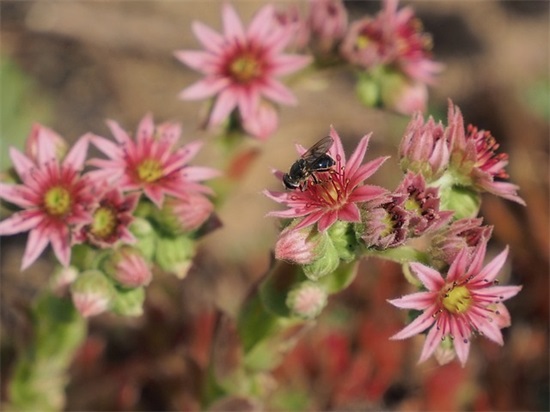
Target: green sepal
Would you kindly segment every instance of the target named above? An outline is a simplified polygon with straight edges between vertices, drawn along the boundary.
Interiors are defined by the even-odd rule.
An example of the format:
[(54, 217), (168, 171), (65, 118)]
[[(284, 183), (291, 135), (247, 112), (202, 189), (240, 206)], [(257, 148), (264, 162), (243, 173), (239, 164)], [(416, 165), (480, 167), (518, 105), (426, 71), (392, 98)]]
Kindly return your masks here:
[(131, 288), (125, 288), (117, 287), (115, 292), (111, 311), (121, 316), (128, 316), (135, 317), (143, 315), (143, 306), (145, 299), (145, 287)]

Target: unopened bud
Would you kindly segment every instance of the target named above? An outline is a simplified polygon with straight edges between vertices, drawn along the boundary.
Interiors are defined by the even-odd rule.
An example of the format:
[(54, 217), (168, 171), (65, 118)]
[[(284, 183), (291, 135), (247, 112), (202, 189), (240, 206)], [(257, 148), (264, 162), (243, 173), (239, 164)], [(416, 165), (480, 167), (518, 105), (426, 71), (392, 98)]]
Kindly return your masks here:
[(313, 282), (303, 282), (292, 289), (289, 293), (286, 301), (287, 305), (296, 316), (306, 319), (312, 319), (318, 316), (326, 305), (327, 303), (327, 292), (319, 285)]
[(82, 316), (89, 317), (97, 315), (109, 309), (115, 293), (114, 285), (111, 282), (101, 271), (95, 270), (89, 270), (80, 274), (71, 287), (72, 300), (75, 306)]

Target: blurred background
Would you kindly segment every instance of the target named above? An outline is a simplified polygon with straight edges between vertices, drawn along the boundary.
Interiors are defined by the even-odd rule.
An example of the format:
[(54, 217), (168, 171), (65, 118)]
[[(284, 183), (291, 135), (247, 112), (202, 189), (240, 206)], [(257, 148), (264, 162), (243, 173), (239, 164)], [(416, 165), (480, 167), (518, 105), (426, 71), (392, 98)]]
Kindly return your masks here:
[[(385, 302), (408, 291), (398, 265), (373, 259), (362, 262), (358, 277), (348, 289), (333, 297), (316, 325), (310, 328), (274, 375), (268, 410), (549, 410), (549, 110), (549, 3), (545, 1), (402, 2), (414, 7), (434, 41), (434, 57), (446, 65), (438, 85), (431, 89), (430, 113), (445, 122), (448, 97), (462, 109), (466, 122), (490, 130), (510, 157), (509, 172), (528, 208), (485, 194), (481, 211), (486, 223), (496, 225), (488, 254), (494, 255), (510, 244), (511, 253), (499, 281), (503, 284), (523, 284), (522, 292), (506, 304), (512, 315), (512, 326), (504, 331), (505, 346), (501, 348), (483, 338), (475, 339), (468, 363), (463, 369), (455, 362), (439, 368), (433, 359), (416, 366), (423, 337), (398, 342), (387, 339), (403, 325), (404, 313)], [(300, 106), (280, 110), (280, 128), (268, 142), (246, 141), (242, 150), (249, 150), (249, 167), (217, 211), (224, 227), (203, 239), (195, 264), (184, 281), (160, 273), (148, 289), (145, 314), (136, 320), (104, 315), (91, 319), (88, 337), (71, 368), (67, 410), (197, 410), (214, 327), (219, 310), (234, 315), (252, 284), (266, 271), (278, 232), (277, 221), (263, 216), (278, 206), (261, 195), (263, 188), (280, 189), (280, 184), (270, 173), (271, 168), (287, 169), (296, 158), (294, 142), (308, 146), (326, 134), (332, 123), (350, 150), (366, 132), (374, 132), (366, 160), (391, 153), (392, 157), (371, 181), (393, 189), (401, 179), (396, 150), (409, 118), (361, 106), (355, 96), (353, 75), (335, 70), (309, 76), (292, 85)], [(104, 119), (114, 119), (133, 132), (144, 113), (153, 112), (156, 121), (177, 121), (183, 124), (183, 140), (204, 139), (207, 144), (193, 163), (222, 168), (226, 167), (215, 137), (200, 129), (204, 103), (178, 101), (178, 92), (201, 76), (173, 59), (173, 50), (200, 48), (189, 27), (197, 19), (220, 31), (220, 1), (113, 1), (109, 2), (1, 1), (0, 57), (1, 82), (0, 169), (10, 167), (6, 149), (11, 145), (21, 148), (33, 122), (43, 123), (71, 141), (90, 131), (110, 138)], [(26, 235), (1, 238), (1, 367), (3, 400), (17, 349), (24, 347), (32, 336), (27, 310), (37, 292), (46, 285), (55, 261), (48, 253), (23, 273), (19, 271)], [(380, 9), (380, 2), (346, 1), (351, 20)], [(258, 1), (234, 2), (246, 23), (263, 3)]]

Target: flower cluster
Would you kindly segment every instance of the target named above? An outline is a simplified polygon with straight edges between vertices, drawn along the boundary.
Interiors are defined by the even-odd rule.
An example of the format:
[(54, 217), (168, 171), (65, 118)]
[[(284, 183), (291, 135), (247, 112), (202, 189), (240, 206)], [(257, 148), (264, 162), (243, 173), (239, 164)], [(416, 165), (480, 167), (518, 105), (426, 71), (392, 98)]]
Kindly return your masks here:
[(305, 16), (301, 16), (295, 8), (291, 7), (278, 13), (280, 24), (285, 27), (292, 27), (296, 34), (296, 48), (300, 50), (310, 50), (319, 64), (347, 63), (357, 69), (358, 77), (357, 90), (362, 102), (368, 106), (383, 106), (405, 114), (425, 110), (428, 96), (427, 85), (435, 83), (436, 77), (443, 69), (442, 64), (433, 61), (431, 54), (432, 41), (430, 36), (422, 30), (422, 25), (410, 7), (398, 9), (398, 0), (384, 0), (382, 10), (375, 16), (365, 16), (355, 21), (350, 22), (342, 0), (310, 0), (308, 9)]
[[(326, 158), (310, 159), (313, 150), (297, 146), (300, 159), (296, 165), (310, 167), (307, 173), (300, 173), (304, 183), (283, 192), (265, 190), (264, 194), (273, 200), (286, 206), (286, 210), (269, 212), (268, 215), (285, 219), (285, 225), (275, 246), (275, 258), (299, 265), (305, 278), (297, 277), (287, 297), (287, 304), (293, 316), (304, 317), (305, 307), (318, 308), (325, 304), (320, 291), (327, 291), (327, 285), (349, 282), (350, 270), (343, 268), (364, 256), (379, 256), (405, 263), (405, 277), (422, 291), (389, 302), (401, 308), (425, 312), (393, 337), (401, 340), (429, 329), (421, 358), (421, 362), (434, 354), (440, 362), (446, 362), (457, 356), (463, 365), (467, 360), (472, 334), (483, 334), (502, 345), (501, 328), (509, 326), (510, 317), (502, 302), (519, 292), (520, 286), (495, 286), (494, 281), (507, 256), (507, 249), (483, 269), (482, 265), (493, 227), (482, 225), (482, 219), (476, 217), (479, 211), (479, 201), (468, 203), (465, 199), (478, 198), (480, 192), (487, 191), (524, 204), (516, 193), (517, 185), (493, 180), (508, 177), (503, 169), (507, 162), (507, 155), (494, 153), (499, 146), (491, 135), (472, 126), (465, 131), (460, 110), (450, 102), (449, 111), (449, 125), (445, 127), (431, 118), (425, 124), (420, 114), (416, 114), (408, 125), (399, 149), (404, 176), (397, 188), (392, 191), (363, 183), (387, 160), (381, 157), (362, 165), (370, 135), (361, 139), (355, 151), (347, 161), (340, 138), (334, 129), (330, 130), (331, 146), (323, 156), (328, 156), (334, 162), (325, 162)], [(275, 177), (284, 181), (282, 172), (274, 171)], [(306, 317), (316, 316), (319, 309), (311, 310)], [(422, 236), (423, 242), (410, 242)], [(289, 173), (296, 172), (294, 165)]]
[[(153, 263), (161, 264), (164, 269), (183, 276), (193, 253), (192, 234), (204, 224), (213, 212), (213, 206), (207, 196), (213, 192), (200, 182), (219, 175), (214, 169), (187, 165), (203, 144), (197, 141), (177, 148), (181, 130), (178, 124), (166, 123), (155, 127), (151, 114), (141, 120), (135, 140), (114, 121), (108, 123), (117, 143), (90, 133), (83, 136), (67, 151), (68, 144), (57, 133), (40, 125), (34, 126), (27, 140), (25, 154), (14, 148), (9, 150), (18, 181), (14, 184), (0, 183), (0, 198), (21, 209), (0, 223), (0, 235), (9, 235), (29, 231), (27, 246), (23, 258), (22, 269), (29, 267), (50, 243), (62, 268), (58, 270), (54, 284), (57, 289), (70, 289), (76, 306), (84, 316), (92, 316), (108, 309), (125, 314), (139, 315), (144, 296), (143, 289), (151, 280)], [(107, 155), (107, 159), (92, 159), (86, 164), (96, 166), (94, 170), (83, 171), (90, 143)], [(169, 241), (188, 244), (176, 255), (172, 254), (165, 260), (166, 248), (158, 245)], [(170, 227), (158, 225), (160, 232), (154, 232), (157, 221), (171, 221)]]
[(508, 176), (504, 169), (508, 162), (508, 156), (504, 153), (495, 153), (500, 146), (489, 132), (470, 125), (465, 129), (463, 115), (459, 108), (449, 101), (448, 116), (448, 124), (445, 128), (439, 121), (437, 125), (431, 117), (424, 123), (422, 115), (418, 112), (410, 122), (399, 149), (400, 160), (403, 171), (408, 170), (423, 174), (427, 182), (449, 192), (449, 200), (445, 206), (459, 211), (462, 205), (466, 205), (460, 217), (473, 217), (477, 214), (479, 203), (476, 198), (472, 208), (468, 208), (467, 197), (477, 197), (477, 192), (488, 192), (516, 202), (525, 206), (524, 200), (517, 195), (518, 186), (504, 181)]
[[(222, 11), (223, 33), (219, 33), (200, 22), (193, 22), (192, 29), (204, 50), (178, 50), (173, 53), (180, 62), (203, 74), (204, 78), (185, 88), (179, 95), (183, 100), (198, 100), (209, 99), (211, 103), (206, 122), (209, 127), (223, 126), (228, 131), (238, 130), (262, 140), (272, 135), (278, 127), (277, 105), (294, 105), (298, 102), (289, 89), (278, 80), (281, 76), (293, 74), (315, 61), (319, 67), (329, 64), (346, 64), (358, 69), (357, 90), (362, 102), (368, 106), (384, 106), (405, 114), (425, 109), (427, 100), (427, 85), (435, 83), (435, 77), (442, 69), (442, 65), (433, 61), (430, 54), (431, 38), (421, 30), (421, 24), (411, 8), (397, 9), (397, 0), (385, 0), (383, 10), (376, 16), (349, 23), (347, 12), (341, 0), (310, 0), (304, 17), (295, 5), (277, 10), (271, 5), (266, 5), (257, 12), (248, 27), (244, 26), (234, 7), (226, 3)], [(287, 54), (282, 51), (287, 47), (303, 54)]]

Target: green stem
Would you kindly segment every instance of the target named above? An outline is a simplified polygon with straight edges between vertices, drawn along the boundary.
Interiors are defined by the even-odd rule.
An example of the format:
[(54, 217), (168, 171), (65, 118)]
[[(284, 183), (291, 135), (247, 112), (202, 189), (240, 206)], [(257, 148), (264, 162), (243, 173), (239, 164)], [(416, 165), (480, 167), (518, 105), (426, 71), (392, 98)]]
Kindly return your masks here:
[(59, 298), (48, 291), (39, 297), (32, 311), (32, 318), (34, 329), (34, 342), (21, 353), (15, 367), (14, 374), (8, 388), (9, 394), (9, 403), (6, 410), (21, 411), (25, 410), (58, 411), (63, 410), (65, 403), (65, 387), (68, 381), (68, 369), (75, 353), (86, 337), (86, 322), (77, 311), (69, 298)]

